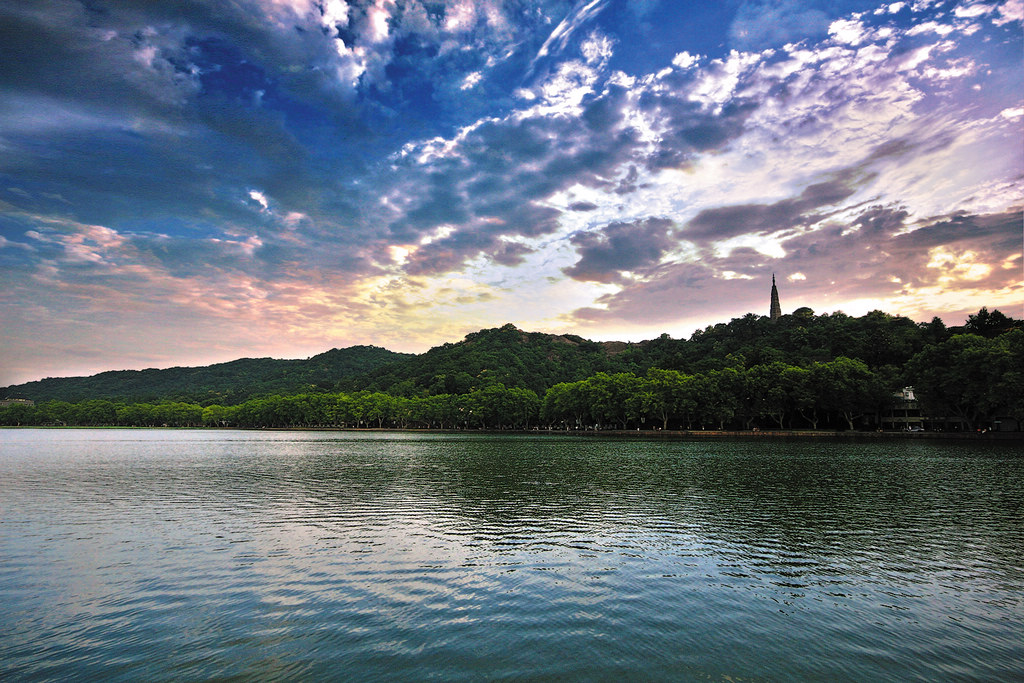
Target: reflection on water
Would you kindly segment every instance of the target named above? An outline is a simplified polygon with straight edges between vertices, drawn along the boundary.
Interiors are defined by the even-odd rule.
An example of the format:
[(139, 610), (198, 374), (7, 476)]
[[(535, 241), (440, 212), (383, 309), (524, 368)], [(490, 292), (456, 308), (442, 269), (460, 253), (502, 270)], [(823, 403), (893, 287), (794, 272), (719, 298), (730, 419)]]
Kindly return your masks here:
[(1024, 454), (1019, 446), (912, 442), (829, 443), (728, 441), (654, 442), (517, 436), (80, 430), (0, 431), (0, 676), (34, 679), (78, 677), (166, 680), (236, 677), (261, 678), (451, 679), (498, 678), (616, 679), (643, 674), (646, 679), (865, 679), (1010, 678), (1024, 676), (1024, 567)]

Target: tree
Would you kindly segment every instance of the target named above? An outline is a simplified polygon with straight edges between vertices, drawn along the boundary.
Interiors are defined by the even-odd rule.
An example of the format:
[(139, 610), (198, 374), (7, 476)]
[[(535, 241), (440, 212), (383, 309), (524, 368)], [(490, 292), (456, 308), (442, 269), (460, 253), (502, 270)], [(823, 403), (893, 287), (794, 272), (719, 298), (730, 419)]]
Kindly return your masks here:
[(990, 339), (996, 337), (1013, 329), (1024, 329), (1024, 321), (1015, 320), (1005, 315), (997, 309), (989, 312), (987, 307), (982, 307), (977, 314), (969, 315), (964, 327), (964, 331), (971, 334), (976, 334)]
[(662, 420), (662, 429), (668, 429), (669, 419), (677, 416), (681, 413), (686, 397), (687, 376), (678, 371), (650, 368), (647, 373), (643, 385), (645, 394), (648, 398), (650, 413)]
[(600, 372), (584, 381), (584, 394), (589, 405), (591, 414), (599, 423), (620, 425), (624, 430), (631, 416), (630, 409), (637, 406), (630, 406), (630, 397), (636, 394), (639, 387), (638, 379), (633, 373), (616, 373), (612, 375)]
[[(1020, 400), (1021, 386), (1016, 380), (1020, 377), (1022, 334), (1018, 329), (1004, 341), (973, 334), (955, 335), (946, 341), (926, 348), (912, 359), (907, 367), (907, 381), (914, 386), (918, 398), (927, 411), (936, 416), (949, 415), (961, 418), (971, 430), (976, 429), (980, 421), (991, 418), (1001, 407), (1009, 408)], [(1008, 377), (1014, 386), (1005, 384)]]
[(377, 421), (377, 428), (383, 428), (384, 421), (393, 419), (396, 403), (394, 398), (387, 394), (380, 392), (375, 392), (361, 396), (358, 402), (362, 419), (369, 421)]
[(745, 374), (747, 393), (753, 397), (752, 403), (754, 416), (771, 418), (782, 429), (784, 417), (789, 404), (789, 397), (784, 382), (787, 370), (792, 367), (780, 362), (774, 362), (769, 364), (756, 365), (750, 368)]
[(0, 409), (0, 425), (7, 426), (19, 426), (37, 423), (38, 419), (37, 410), (32, 406), (26, 404), (16, 403)]
[(1008, 416), (1013, 418), (1019, 426), (1024, 424), (1024, 330), (1016, 329), (1008, 333), (1000, 336), (997, 341), (1005, 358), (1001, 374), (1001, 380), (995, 388), (1002, 400), (1002, 408)]
[(919, 327), (922, 333), (925, 344), (934, 344), (942, 342), (949, 338), (949, 332), (944, 322), (939, 317), (935, 316), (929, 323), (919, 323)]
[(821, 397), (824, 406), (842, 417), (850, 430), (854, 429), (854, 420), (868, 412), (876, 410), (883, 398), (884, 392), (877, 379), (864, 362), (841, 356), (832, 361), (820, 364), (814, 369), (818, 373), (817, 380), (827, 387), (825, 395)]
[(817, 387), (811, 370), (795, 366), (789, 366), (784, 370), (782, 381), (787, 393), (789, 408), (801, 416), (813, 429), (817, 429), (819, 420), (818, 409), (823, 391)]
[(202, 421), (205, 426), (216, 427), (226, 427), (231, 425), (234, 410), (215, 404), (203, 408), (202, 415)]
[(719, 429), (725, 429), (725, 424), (734, 418), (740, 406), (740, 397), (743, 391), (743, 379), (740, 370), (731, 367), (696, 376), (693, 387), (698, 400), (698, 418), (702, 424), (717, 423)]
[(584, 380), (574, 382), (564, 382), (556, 384), (547, 390), (544, 397), (542, 411), (544, 419), (550, 424), (561, 423), (568, 427), (580, 429), (589, 413), (589, 408), (583, 388)]

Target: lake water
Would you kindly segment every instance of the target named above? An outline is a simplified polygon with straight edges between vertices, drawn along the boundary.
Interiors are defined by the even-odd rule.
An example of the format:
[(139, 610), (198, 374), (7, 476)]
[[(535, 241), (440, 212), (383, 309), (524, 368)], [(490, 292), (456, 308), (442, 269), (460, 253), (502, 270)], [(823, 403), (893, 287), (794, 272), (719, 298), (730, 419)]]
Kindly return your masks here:
[(7, 680), (533, 680), (1020, 680), (1024, 675), (1024, 452), (1020, 445), (907, 441), (653, 441), (563, 437), (369, 433), (98, 430), (0, 430), (0, 679)]

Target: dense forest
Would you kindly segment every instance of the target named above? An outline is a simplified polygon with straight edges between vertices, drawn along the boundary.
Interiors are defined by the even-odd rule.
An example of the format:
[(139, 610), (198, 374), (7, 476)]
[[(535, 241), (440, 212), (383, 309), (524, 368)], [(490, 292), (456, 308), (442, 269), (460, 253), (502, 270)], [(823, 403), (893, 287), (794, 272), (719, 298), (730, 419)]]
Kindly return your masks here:
[(37, 405), (14, 404), (0, 410), (0, 424), (265, 427), (356, 427), (518, 429), (702, 429), (872, 429), (882, 425), (895, 406), (894, 393), (913, 385), (924, 414), (943, 417), (964, 429), (982, 428), (998, 418), (1024, 423), (1024, 322), (983, 308), (961, 327), (948, 328), (937, 318), (925, 324), (876, 311), (858, 318), (839, 313), (817, 315), (805, 308), (775, 320), (752, 314), (695, 332), (688, 340), (661, 337), (640, 343), (594, 342), (575, 336), (523, 332), (511, 325), (484, 330), (412, 357), (373, 347), (336, 349), (303, 361), (243, 360), (202, 368), (109, 372), (87, 378), (49, 379), (0, 390), (2, 396), (32, 399)]

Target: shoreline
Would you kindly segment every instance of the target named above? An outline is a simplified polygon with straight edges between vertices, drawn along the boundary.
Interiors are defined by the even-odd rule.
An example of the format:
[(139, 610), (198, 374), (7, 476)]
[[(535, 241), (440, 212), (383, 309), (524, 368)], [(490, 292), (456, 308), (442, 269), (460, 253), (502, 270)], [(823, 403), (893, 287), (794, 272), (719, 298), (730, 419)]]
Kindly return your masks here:
[(812, 439), (855, 440), (864, 439), (968, 441), (979, 442), (1024, 442), (1024, 432), (993, 432), (979, 433), (957, 432), (912, 432), (890, 431), (876, 432), (821, 430), (586, 430), (531, 429), (527, 430), (467, 429), (388, 428), (366, 427), (271, 427), (257, 428), (235, 427), (141, 427), (110, 425), (85, 426), (37, 425), (0, 426), (0, 430), (46, 429), (53, 430), (99, 429), (110, 430), (178, 430), (209, 431), (340, 432), (458, 434), (563, 436), (648, 439), (653, 440), (692, 440), (715, 439), (769, 440)]

